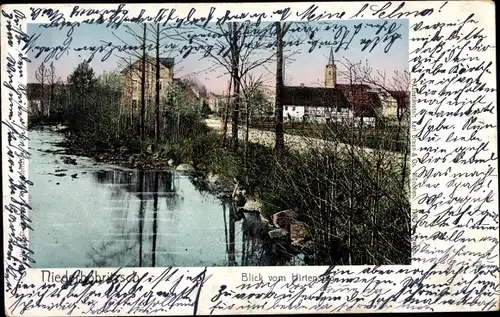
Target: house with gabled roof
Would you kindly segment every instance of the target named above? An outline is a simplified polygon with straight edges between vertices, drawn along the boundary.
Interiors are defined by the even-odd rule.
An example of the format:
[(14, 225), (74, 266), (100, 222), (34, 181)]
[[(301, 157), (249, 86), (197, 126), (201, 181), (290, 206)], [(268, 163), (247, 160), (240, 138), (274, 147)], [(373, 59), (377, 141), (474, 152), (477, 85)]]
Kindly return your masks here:
[[(132, 105), (135, 108), (139, 108), (141, 101), (141, 87), (142, 65), (142, 59), (139, 58), (120, 71), (124, 78), (123, 95), (122, 93), (123, 101)], [(156, 94), (156, 58), (148, 55), (146, 58), (145, 71), (145, 93), (146, 99), (150, 104), (154, 101)], [(160, 96), (165, 97), (169, 87), (173, 81), (174, 69), (174, 58), (160, 58)]]
[(282, 98), (284, 115), (284, 119), (292, 120), (300, 120), (322, 122), (332, 121), (339, 122), (346, 122), (353, 119), (353, 110), (347, 98), (341, 90), (321, 87), (307, 87), (302, 85), (300, 86), (287, 86), (283, 87)]
[(404, 108), (409, 106), (408, 95), (403, 92), (386, 92), (387, 99), (378, 91), (369, 85), (356, 83), (350, 84), (345, 84), (337, 83), (336, 78), (337, 69), (334, 61), (333, 52), (331, 49), (328, 63), (325, 68), (325, 87), (306, 87), (302, 84), (301, 86), (284, 86), (282, 98), (283, 103), (284, 119), (292, 121), (297, 120), (307, 120), (319, 122), (336, 122), (353, 123), (359, 125), (374, 125), (376, 121), (400, 108)]

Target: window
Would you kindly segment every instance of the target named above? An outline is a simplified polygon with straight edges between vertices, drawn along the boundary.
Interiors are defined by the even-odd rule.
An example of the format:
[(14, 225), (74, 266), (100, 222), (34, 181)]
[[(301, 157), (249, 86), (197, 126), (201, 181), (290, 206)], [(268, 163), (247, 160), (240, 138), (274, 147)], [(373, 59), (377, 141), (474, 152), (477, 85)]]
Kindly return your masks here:
[(288, 106), (285, 106), (284, 109), (285, 110), (287, 111), (288, 110)]
[(135, 99), (133, 100), (132, 101), (133, 108), (137, 108), (138, 106), (138, 100)]
[(163, 80), (160, 79), (159, 83), (159, 87), (161, 91), (163, 88)]
[(292, 111), (295, 111), (296, 109), (296, 107), (294, 105), (292, 108)]

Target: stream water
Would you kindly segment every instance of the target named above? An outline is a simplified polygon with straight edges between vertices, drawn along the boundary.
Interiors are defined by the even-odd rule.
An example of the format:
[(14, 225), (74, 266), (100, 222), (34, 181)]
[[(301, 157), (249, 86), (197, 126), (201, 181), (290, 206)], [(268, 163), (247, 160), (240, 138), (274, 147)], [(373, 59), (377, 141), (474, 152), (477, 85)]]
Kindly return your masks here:
[[(29, 149), (31, 156), (29, 163), (29, 176), (34, 185), (30, 188), (31, 218), (34, 230), (30, 234), (31, 248), (34, 252), (35, 268), (117, 267), (224, 266), (296, 265), (299, 260), (295, 258), (282, 259), (273, 255), (272, 250), (253, 233), (251, 214), (239, 220), (232, 203), (222, 200), (200, 188), (189, 176), (172, 171), (145, 171), (98, 163), (89, 158), (58, 153), (57, 143), (63, 140), (62, 134), (49, 130), (30, 130), (29, 135)], [(63, 160), (64, 155), (76, 160), (75, 164)]]

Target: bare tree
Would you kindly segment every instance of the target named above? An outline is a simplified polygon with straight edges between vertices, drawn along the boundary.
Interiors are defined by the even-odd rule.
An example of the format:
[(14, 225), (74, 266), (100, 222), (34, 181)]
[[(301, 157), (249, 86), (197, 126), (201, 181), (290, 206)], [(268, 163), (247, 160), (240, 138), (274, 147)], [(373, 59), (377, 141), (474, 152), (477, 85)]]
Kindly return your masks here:
[(238, 148), (238, 129), (240, 109), (240, 90), (241, 86), (240, 79), (240, 71), (239, 67), (240, 59), (240, 51), (241, 49), (238, 44), (239, 40), (240, 33), (238, 29), (238, 24), (234, 21), (231, 25), (231, 60), (233, 84), (235, 97), (234, 102), (232, 109), (232, 148), (235, 152)]
[(228, 94), (225, 103), (224, 107), (225, 107), (224, 111), (222, 127), (222, 137), (221, 135), (222, 141), (222, 145), (225, 145), (226, 141), (227, 132), (228, 120), (231, 102), (231, 95), (232, 83), (232, 79), (231, 77), (228, 83)]
[(245, 101), (245, 150), (245, 163), (248, 158), (249, 131), (250, 129), (250, 117), (254, 106), (261, 101), (259, 98), (261, 96), (262, 92), (263, 83), (262, 79), (263, 75), (262, 74), (258, 77), (253, 76), (251, 73), (246, 76), (242, 78), (242, 86), (243, 94)]
[(145, 138), (145, 120), (146, 102), (145, 98), (146, 80), (146, 36), (147, 32), (146, 23), (143, 26), (143, 40), (142, 53), (142, 57), (141, 64), (142, 62), (141, 73), (141, 102), (140, 125), (140, 138), (143, 142)]
[(155, 107), (155, 145), (157, 148), (159, 143), (160, 127), (160, 49), (159, 51), (160, 43), (160, 28), (158, 23), (156, 26), (156, 80)]
[[(177, 29), (175, 34), (172, 38), (179, 41), (187, 41), (203, 49), (204, 56), (199, 59), (210, 58), (214, 65), (210, 68), (211, 72), (222, 68), (230, 77), (230, 81), (228, 93), (228, 100), (231, 100), (231, 104), (226, 104), (226, 111), (231, 106), (232, 135), (233, 139), (231, 144), (233, 149), (238, 148), (238, 125), (240, 118), (241, 88), (241, 79), (254, 70), (261, 66), (265, 68), (265, 65), (273, 59), (276, 53), (261, 49), (267, 45), (262, 45), (262, 41), (268, 40), (272, 39), (271, 29), (271, 25), (264, 27), (258, 26), (257, 24), (248, 21), (240, 23), (232, 23), (217, 25), (217, 29), (213, 30), (208, 28), (184, 28), (184, 31)], [(205, 36), (188, 36), (197, 32), (202, 31)], [(270, 44), (275, 44), (273, 39)], [(225, 121), (223, 126), (227, 126)], [(223, 140), (225, 139), (223, 130)]]
[[(162, 119), (160, 111), (161, 100), (161, 70), (162, 64), (160, 55), (169, 55), (173, 52), (173, 48), (168, 48), (164, 42), (167, 38), (166, 33), (169, 27), (162, 27), (158, 24), (143, 24), (141, 33), (129, 25), (124, 25), (125, 33), (131, 38), (125, 38), (120, 35), (113, 33), (114, 37), (124, 44), (132, 48), (123, 54), (117, 54), (119, 65), (122, 69), (129, 71), (123, 72), (129, 84), (125, 89), (130, 89), (130, 82), (133, 86), (137, 84), (141, 86), (141, 107), (139, 113), (139, 117), (138, 134), (141, 135), (141, 131), (146, 129), (146, 125), (152, 124), (154, 127), (155, 143), (159, 141), (159, 137), (161, 133)], [(134, 104), (131, 104), (130, 113), (131, 123), (134, 116)], [(143, 77), (143, 69), (155, 69), (154, 75), (148, 76), (152, 72), (146, 71)], [(144, 87), (145, 94), (144, 111), (143, 110), (142, 91)], [(153, 58), (148, 55), (153, 49), (155, 57)], [(131, 40), (137, 44), (136, 48), (131, 44)], [(149, 104), (154, 102), (154, 106), (150, 109)], [(140, 123), (143, 116), (144, 124)], [(139, 61), (140, 66), (135, 65)], [(168, 80), (164, 84), (169, 84)], [(154, 101), (152, 97), (154, 93)], [(144, 128), (140, 127), (144, 125)]]
[(40, 100), (41, 106), (40, 105), (41, 114), (44, 115), (45, 113), (45, 84), (49, 81), (50, 69), (46, 67), (44, 63), (42, 62), (35, 73), (35, 77), (40, 84), (41, 86), (41, 102)]
[(409, 110), (409, 104), (408, 99), (409, 95), (410, 75), (408, 71), (398, 72), (400, 71), (394, 71), (392, 77), (388, 77), (385, 71), (379, 70), (374, 70), (372, 66), (369, 65), (367, 61), (363, 62), (353, 62), (347, 59), (339, 61), (344, 68), (338, 72), (348, 79), (351, 86), (355, 84), (362, 84), (379, 89), (383, 92), (385, 96), (396, 99), (397, 103), (396, 118), (400, 125), (407, 117)]
[(49, 78), (50, 91), (48, 108), (47, 111), (47, 117), (50, 117), (50, 113), (51, 105), (53, 104), (54, 96), (55, 83), (56, 81), (55, 68), (53, 62), (51, 62), (48, 76)]
[(276, 82), (275, 117), (275, 150), (282, 150), (284, 147), (284, 139), (283, 116), (283, 106), (282, 102), (283, 78), (283, 36), (281, 26), (281, 22), (277, 21), (279, 22), (275, 22), (276, 27), (277, 47), (277, 61)]
[(280, 150), (284, 149), (284, 138), (283, 115), (283, 106), (282, 101), (283, 97), (282, 94), (284, 85), (283, 80), (283, 37), (287, 32), (291, 25), (291, 23), (284, 23), (282, 28), (281, 22), (275, 22), (276, 31), (277, 47), (277, 58), (276, 81), (276, 88), (275, 111), (275, 149)]

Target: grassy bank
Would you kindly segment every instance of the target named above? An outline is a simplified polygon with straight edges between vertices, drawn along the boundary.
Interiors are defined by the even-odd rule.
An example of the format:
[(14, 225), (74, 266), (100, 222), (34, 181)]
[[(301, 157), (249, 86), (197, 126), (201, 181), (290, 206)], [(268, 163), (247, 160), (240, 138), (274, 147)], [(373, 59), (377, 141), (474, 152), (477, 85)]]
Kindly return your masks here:
[[(219, 174), (232, 185), (233, 180), (246, 189), (248, 198), (255, 198), (263, 203), (263, 214), (268, 217), (276, 212), (287, 209), (296, 210), (306, 224), (315, 245), (313, 253), (309, 254), (310, 264), (320, 265), (391, 264), (408, 264), (410, 260), (410, 205), (408, 191), (409, 172), (405, 165), (394, 166), (395, 162), (401, 162), (392, 155), (400, 155), (391, 152), (374, 155), (360, 151), (338, 150), (334, 147), (317, 148), (311, 137), (317, 138), (319, 132), (313, 129), (310, 134), (304, 134), (304, 145), (309, 151), (299, 152), (289, 149), (276, 152), (271, 148), (252, 143), (229, 147), (222, 145), (220, 136), (206, 126), (199, 102), (188, 99), (182, 91), (172, 91), (159, 105), (147, 104), (143, 110), (128, 104), (122, 104), (119, 98), (121, 87), (109, 78), (95, 79), (89, 65), (80, 65), (69, 78), (70, 85), (56, 92), (51, 107), (51, 118), (66, 126), (64, 146), (73, 154), (92, 157), (98, 160), (140, 169), (163, 169), (183, 163), (191, 164), (199, 171)], [(333, 129), (329, 127), (320, 130), (320, 136), (332, 142), (355, 145), (370, 139), (368, 128), (357, 131)], [(380, 143), (380, 135), (372, 142)], [(44, 122), (39, 118), (34, 118), (34, 122)], [(286, 126), (285, 132), (289, 133), (290, 127)]]
[[(357, 127), (351, 128), (333, 124), (305, 123), (298, 123), (286, 122), (284, 125), (284, 132), (288, 134), (327, 140), (335, 139), (339, 142), (351, 144), (358, 146), (390, 151), (399, 152), (409, 151), (409, 142), (407, 142), (408, 134), (408, 128), (403, 126), (392, 125), (373, 127)], [(258, 123), (254, 123), (250, 127), (256, 129), (266, 131), (274, 131), (274, 125), (268, 123), (264, 124)]]
[(286, 150), (277, 154), (273, 149), (250, 143), (247, 157), (242, 145), (237, 152), (221, 145), (219, 135), (211, 131), (173, 142), (163, 142), (155, 149), (150, 142), (141, 143), (132, 139), (110, 143), (91, 139), (71, 131), (65, 131), (67, 138), (65, 144), (72, 154), (90, 156), (99, 161), (109, 162), (134, 168), (167, 169), (169, 160), (174, 160), (174, 164), (189, 163), (202, 172), (218, 174), (229, 180), (235, 180), (247, 190), (248, 196), (260, 200), (263, 204), (263, 213), (266, 218), (280, 210), (295, 209), (307, 220), (312, 236), (317, 245), (316, 252), (311, 258), (314, 264), (320, 265), (331, 264), (345, 265), (350, 264), (401, 264), (408, 263), (410, 256), (410, 205), (408, 197), (401, 184), (406, 184), (400, 171), (382, 162), (370, 162), (362, 156), (336, 152), (332, 149), (312, 149), (307, 154)]

